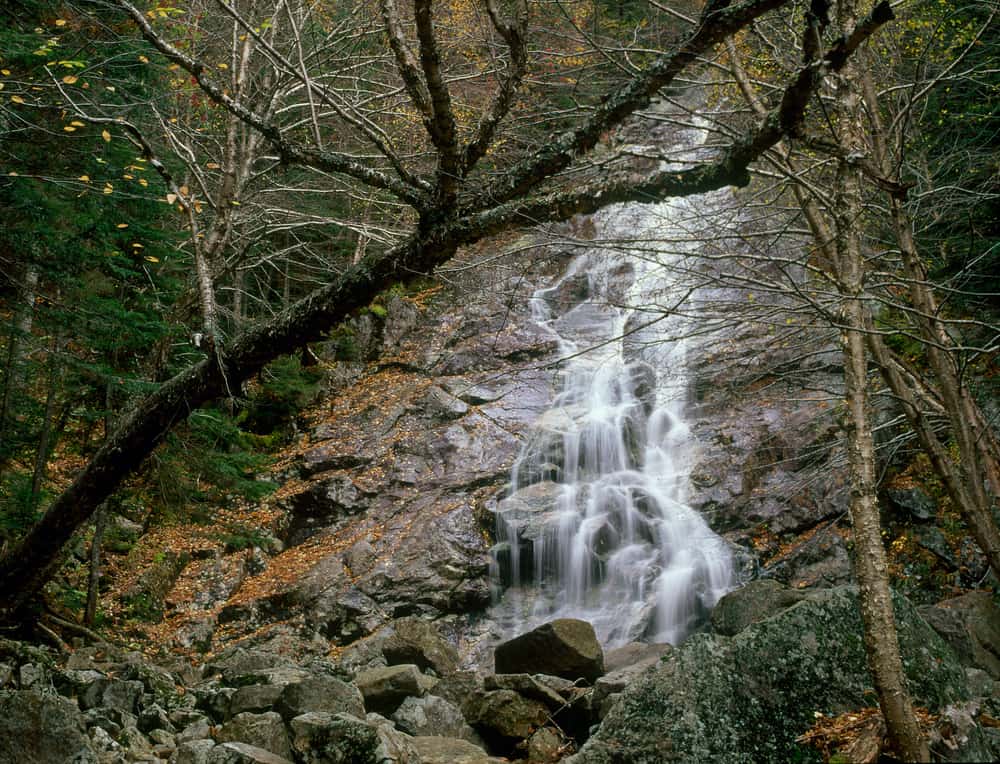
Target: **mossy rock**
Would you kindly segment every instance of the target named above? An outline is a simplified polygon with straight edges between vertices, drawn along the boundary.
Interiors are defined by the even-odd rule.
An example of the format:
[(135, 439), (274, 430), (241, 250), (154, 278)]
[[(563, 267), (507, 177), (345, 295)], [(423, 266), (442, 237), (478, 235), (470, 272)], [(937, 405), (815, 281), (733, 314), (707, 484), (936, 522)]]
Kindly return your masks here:
[[(576, 764), (607, 764), (626, 761), (637, 764), (670, 762), (820, 761), (818, 753), (794, 741), (814, 723), (816, 713), (834, 714), (876, 703), (866, 665), (856, 588), (842, 587), (818, 593), (730, 637), (710, 634), (696, 634), (645, 676), (629, 687), (579, 754), (570, 760)], [(917, 704), (934, 710), (968, 697), (964, 672), (951, 650), (918, 615), (911, 603), (897, 594), (894, 605), (906, 673)]]

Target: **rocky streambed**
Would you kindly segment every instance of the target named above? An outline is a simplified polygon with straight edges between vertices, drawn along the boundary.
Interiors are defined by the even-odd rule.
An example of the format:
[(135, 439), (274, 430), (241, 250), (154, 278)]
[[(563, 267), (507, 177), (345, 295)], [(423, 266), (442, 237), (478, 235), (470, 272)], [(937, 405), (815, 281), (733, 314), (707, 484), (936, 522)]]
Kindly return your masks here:
[[(676, 646), (634, 643), (605, 653), (586, 621), (557, 620), (500, 645), (495, 650), (493, 670), (463, 670), (458, 651), (433, 622), (416, 617), (399, 618), (338, 654), (297, 661), (267, 649), (233, 647), (197, 667), (180, 659), (164, 665), (108, 645), (81, 646), (68, 657), (13, 641), (0, 641), (0, 764), (115, 764), (138, 761), (178, 764), (391, 764), (486, 764), (490, 762), (721, 762), (822, 760), (821, 751), (801, 743), (801, 736), (819, 720), (871, 705), (855, 591), (848, 586), (805, 593), (763, 580), (725, 596), (714, 613), (712, 628)], [(895, 603), (906, 670), (915, 699), (924, 709), (933, 751), (944, 761), (992, 761), (1000, 750), (998, 673), (989, 658), (1000, 623), (1000, 612), (989, 597), (968, 597), (924, 611), (925, 618), (902, 596)], [(947, 642), (927, 622), (938, 624)]]

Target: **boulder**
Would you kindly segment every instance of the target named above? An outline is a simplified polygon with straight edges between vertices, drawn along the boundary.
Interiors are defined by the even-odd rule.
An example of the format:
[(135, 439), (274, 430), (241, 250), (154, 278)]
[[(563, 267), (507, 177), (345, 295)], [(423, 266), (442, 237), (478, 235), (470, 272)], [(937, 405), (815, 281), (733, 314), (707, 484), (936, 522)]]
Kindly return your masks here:
[(287, 759), (293, 759), (292, 751), (281, 715), (273, 711), (259, 714), (245, 712), (237, 714), (217, 731), (215, 738), (218, 742), (240, 742), (255, 746)]
[(515, 745), (531, 736), (534, 731), (544, 725), (549, 717), (549, 710), (543, 703), (526, 698), (512, 690), (496, 690), (484, 693), (466, 703), (464, 709), (467, 720), (483, 737), (492, 749), (505, 754), (510, 753)]
[(424, 695), (424, 690), (419, 669), (413, 663), (372, 669), (360, 673), (355, 679), (355, 683), (363, 696), (365, 709), (386, 715), (393, 714), (407, 697)]
[(733, 636), (752, 624), (770, 617), (802, 600), (806, 596), (803, 592), (789, 588), (774, 579), (757, 579), (723, 596), (712, 611), (711, 618), (712, 625), (716, 633)]
[(359, 688), (332, 677), (317, 676), (289, 685), (285, 687), (274, 707), (286, 722), (295, 717), (311, 712), (321, 712), (330, 714), (345, 713), (360, 717), (364, 714), (364, 700)]
[(268, 751), (249, 744), (237, 742), (228, 742), (216, 746), (208, 753), (207, 764), (294, 764), (291, 760), (274, 754)]
[[(806, 760), (815, 756), (794, 740), (813, 725), (817, 713), (831, 715), (872, 705), (856, 589), (842, 587), (818, 593), (765, 620), (750, 625), (732, 637), (706, 633), (694, 635), (623, 692), (594, 735), (570, 761), (574, 764), (605, 764), (620, 761), (648, 764), (674, 761), (711, 763)], [(917, 614), (908, 600), (896, 595), (894, 602), (902, 654), (915, 703), (935, 711), (967, 697), (964, 671), (950, 649)]]
[(34, 690), (0, 691), (0, 764), (97, 764), (98, 758), (86, 734), (83, 718), (76, 704), (58, 696), (42, 694)]
[(357, 717), (342, 713), (333, 714), (318, 712), (310, 712), (291, 719), (292, 744), (297, 760), (303, 764), (375, 764), (378, 760), (376, 753), (381, 741), (375, 728)]
[(497, 764), (507, 761), (491, 757), (480, 748), (464, 740), (438, 736), (419, 736), (413, 738), (412, 743), (419, 755), (421, 764)]
[(259, 713), (270, 710), (275, 704), (288, 685), (274, 684), (255, 684), (238, 688), (230, 700), (228, 712), (232, 715), (237, 715), (244, 712)]
[(605, 671), (609, 673), (640, 664), (646, 665), (657, 661), (673, 648), (669, 643), (651, 643), (631, 642), (619, 647), (611, 649), (605, 652)]
[(399, 729), (412, 736), (439, 736), (464, 739), (471, 742), (477, 739), (475, 732), (467, 723), (460, 709), (455, 705), (444, 699), (434, 695), (429, 695), (422, 697), (407, 697), (391, 717)]
[(170, 764), (208, 764), (209, 761), (208, 756), (215, 746), (214, 740), (196, 740), (179, 744), (170, 758)]
[(603, 652), (590, 623), (576, 619), (557, 619), (497, 646), (495, 653), (495, 669), (497, 674), (534, 673), (549, 674), (574, 680), (581, 677), (592, 682), (604, 673), (604, 661)]
[(1000, 680), (1000, 608), (991, 594), (987, 592), (972, 592), (920, 609), (920, 614), (935, 631), (950, 645), (964, 665), (985, 671), (995, 680)]
[(415, 617), (407, 617), (395, 620), (392, 624), (392, 634), (382, 643), (382, 652), (388, 665), (405, 664), (413, 664), (422, 670), (432, 669), (438, 676), (445, 676), (456, 671), (459, 665), (459, 656), (457, 650), (441, 635), (434, 623)]

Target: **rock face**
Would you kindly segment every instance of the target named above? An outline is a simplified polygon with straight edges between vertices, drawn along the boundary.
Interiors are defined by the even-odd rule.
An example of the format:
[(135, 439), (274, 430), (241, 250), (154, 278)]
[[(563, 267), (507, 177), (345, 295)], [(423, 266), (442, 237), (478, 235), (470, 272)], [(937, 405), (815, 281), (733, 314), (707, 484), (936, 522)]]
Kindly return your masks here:
[(1000, 680), (1000, 610), (993, 596), (987, 592), (974, 592), (920, 609), (920, 614), (954, 650), (964, 665), (985, 671), (995, 680)]
[(97, 764), (98, 758), (87, 737), (84, 719), (75, 703), (61, 697), (46, 695), (34, 690), (23, 690), (12, 692), (0, 692), (0, 764), (22, 764), (29, 762), (36, 764)]
[[(732, 637), (708, 634), (695, 635), (624, 692), (593, 737), (571, 761), (575, 764), (694, 762), (790, 761), (814, 758), (794, 740), (814, 723), (814, 713), (834, 714), (871, 705), (856, 592), (845, 586), (816, 594), (765, 620), (750, 625)], [(902, 652), (911, 690), (918, 704), (936, 710), (966, 699), (965, 675), (950, 649), (926, 624), (907, 601), (897, 597), (895, 604)]]
[(604, 660), (603, 651), (590, 624), (576, 619), (557, 619), (497, 646), (495, 653), (495, 669), (498, 674), (541, 673), (571, 679), (583, 678), (591, 683), (604, 673)]

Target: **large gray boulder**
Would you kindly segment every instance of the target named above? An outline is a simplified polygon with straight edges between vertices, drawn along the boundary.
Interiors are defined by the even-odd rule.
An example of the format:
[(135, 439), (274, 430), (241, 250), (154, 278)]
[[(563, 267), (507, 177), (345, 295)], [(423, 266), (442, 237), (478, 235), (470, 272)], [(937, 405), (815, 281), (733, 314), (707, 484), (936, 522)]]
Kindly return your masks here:
[(283, 718), (287, 722), (293, 718), (309, 712), (346, 713), (358, 716), (364, 716), (364, 701), (358, 688), (332, 677), (317, 676), (286, 686), (275, 705), (275, 709)]
[(497, 646), (495, 653), (495, 670), (497, 674), (537, 673), (548, 674), (574, 680), (581, 677), (592, 683), (604, 673), (603, 651), (591, 624), (577, 619), (557, 619)]
[(391, 624), (392, 632), (382, 644), (382, 653), (389, 665), (404, 664), (413, 664), (422, 670), (432, 669), (439, 677), (454, 673), (459, 667), (459, 656), (457, 651), (441, 634), (437, 627), (431, 622), (415, 617), (399, 618)]
[(273, 711), (265, 713), (239, 713), (226, 723), (216, 732), (215, 739), (219, 742), (238, 742), (245, 743), (261, 748), (286, 759), (292, 759), (293, 755), (281, 715)]
[(0, 764), (97, 764), (98, 759), (86, 734), (83, 718), (76, 704), (66, 699), (29, 690), (0, 692)]
[[(856, 590), (849, 586), (818, 593), (771, 617), (746, 628), (733, 637), (710, 634), (696, 634), (626, 689), (594, 735), (571, 761), (575, 764), (604, 764), (626, 761), (636, 764), (659, 764), (675, 761), (723, 764), (730, 762), (811, 760), (817, 753), (801, 748), (794, 740), (814, 723), (816, 712), (830, 715), (871, 705), (871, 681), (867, 671)], [(964, 671), (947, 645), (930, 629), (907, 600), (897, 596), (894, 603), (904, 664), (915, 702), (934, 711), (967, 698)]]
[(303, 764), (374, 764), (378, 761), (376, 753), (381, 741), (375, 727), (349, 714), (333, 714), (314, 712), (295, 717), (291, 722), (292, 744), (297, 760)]
[(806, 596), (803, 592), (788, 587), (773, 579), (757, 579), (721, 598), (713, 610), (711, 617), (712, 626), (717, 633), (729, 636), (735, 635), (751, 624), (761, 621), (795, 604)]
[(954, 650), (964, 665), (986, 671), (995, 679), (1000, 679), (1000, 609), (993, 595), (987, 592), (971, 592), (962, 596), (943, 601), (935, 605), (921, 608), (919, 613)]
[(475, 732), (467, 723), (460, 709), (445, 699), (432, 695), (421, 697), (407, 697), (391, 717), (397, 728), (410, 735), (417, 736), (438, 736), (460, 738), (471, 742), (477, 739)]
[(414, 664), (374, 668), (360, 673), (355, 679), (355, 683), (363, 696), (365, 709), (385, 715), (392, 714), (407, 697), (420, 696), (425, 693), (425, 687), (420, 672)]

